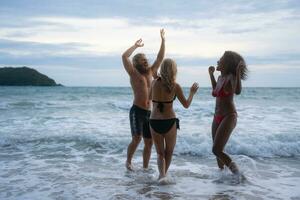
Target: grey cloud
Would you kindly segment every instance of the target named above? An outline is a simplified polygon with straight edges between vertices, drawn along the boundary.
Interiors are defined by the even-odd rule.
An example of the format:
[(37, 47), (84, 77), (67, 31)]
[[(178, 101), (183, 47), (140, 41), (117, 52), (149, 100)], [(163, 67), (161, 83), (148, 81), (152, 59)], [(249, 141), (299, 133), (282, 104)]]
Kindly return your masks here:
[[(67, 66), (71, 68), (92, 69), (111, 69), (122, 68), (121, 55), (111, 55), (81, 54), (58, 55), (39, 52), (39, 48), (48, 48), (45, 52), (55, 51), (58, 49), (62, 50), (65, 49), (72, 49), (76, 47), (76, 44), (68, 44), (65, 46), (61, 44), (57, 45), (29, 44), (15, 44), (11, 45), (7, 42), (0, 41), (0, 46), (4, 44), (10, 48), (15, 48), (22, 51), (22, 49), (26, 50), (29, 46), (35, 48), (35, 53), (28, 55), (15, 55), (8, 52), (10, 51), (0, 51), (0, 64), (5, 66), (14, 65), (41, 66), (47, 65), (48, 66)], [(281, 64), (286, 66), (291, 64), (300, 66), (299, 58), (300, 56), (299, 52), (294, 54), (280, 54), (265, 56), (266, 57), (258, 56), (253, 56), (243, 55), (248, 65), (267, 64)], [(184, 57), (177, 55), (168, 55), (172, 58), (177, 62), (178, 66), (186, 67), (191, 66), (197, 67), (197, 66), (201, 67), (215, 65), (220, 57), (207, 58), (197, 57)], [(155, 58), (155, 55), (149, 54), (151, 55), (146, 55), (150, 58)]]
[(22, 56), (17, 56), (6, 53), (0, 52), (0, 64), (5, 66), (14, 65), (38, 66), (46, 65), (59, 66), (68, 66), (72, 68), (80, 68), (82, 69), (87, 68), (91, 69), (102, 68), (102, 69), (107, 68), (115, 68), (121, 66), (121, 61), (120, 57), (114, 56), (100, 56), (92, 55), (88, 56), (76, 55), (58, 56), (34, 55), (26, 56), (28, 55)]
[(53, 54), (53, 52), (60, 52), (71, 51), (78, 52), (80, 48), (88, 46), (88, 45), (81, 43), (73, 43), (53, 44), (49, 44), (34, 42), (24, 42), (16, 41), (12, 40), (0, 39), (0, 45), (1, 49), (0, 50), (3, 52), (20, 51), (28, 52), (30, 54), (46, 54), (44, 55), (50, 54), (48, 53)]
[(228, 34), (241, 34), (245, 33), (256, 32), (260, 30), (260, 28), (231, 28), (233, 29), (227, 28), (223, 28), (219, 29), (220, 34), (221, 33)]
[[(300, 6), (298, 0), (286, 0), (288, 1), (275, 0), (271, 3), (268, 1), (262, 1), (258, 0), (250, 1), (239, 0), (231, 1), (216, 0), (212, 1), (180, 1), (182, 0), (166, 1), (157, 0), (149, 1), (134, 1), (118, 0), (106, 1), (90, 0), (86, 1), (72, 0), (68, 0), (62, 1), (58, 0), (46, 1), (24, 0), (12, 1), (5, 0), (0, 2), (0, 27), (5, 28), (32, 28), (44, 25), (50, 26), (54, 29), (63, 27), (66, 30), (75, 30), (75, 27), (53, 22), (33, 21), (32, 18), (41, 17), (80, 17), (78, 18), (118, 17), (127, 18), (132, 26), (137, 26), (142, 24), (164, 26), (180, 28), (185, 28), (200, 29), (207, 28), (210, 24), (203, 25), (199, 24), (190, 24), (185, 22), (201, 19), (203, 20), (224, 19), (234, 19), (239, 16), (255, 15), (257, 13), (273, 13), (277, 11), (287, 10), (291, 15), (286, 18), (300, 17), (298, 13)], [(260, 27), (235, 29), (219, 30), (223, 33), (230, 33), (234, 34), (252, 32), (265, 26)], [(26, 31), (18, 30), (19, 33), (9, 33), (6, 37), (22, 36), (26, 36)], [(182, 22), (164, 22), (160, 21), (161, 18), (180, 19)]]
[(0, 19), (4, 16), (19, 16), (23, 17), (42, 16), (71, 16), (92, 18), (99, 17), (110, 17), (115, 16), (129, 18), (151, 19), (158, 18), (161, 16), (189, 19), (202, 18), (212, 18), (226, 16), (234, 14), (271, 12), (284, 9), (297, 10), (300, 6), (298, 0), (286, 0), (288, 1), (275, 0), (270, 3), (269, 1), (252, 0), (254, 1), (237, 0), (225, 1), (221, 0), (207, 1), (200, 1), (196, 0), (192, 1), (180, 1), (182, 0), (166, 1), (157, 0), (149, 1), (138, 1), (116, 0), (107, 1), (89, 0), (85, 1), (73, 0), (66, 0), (62, 1), (58, 0), (45, 1), (25, 0), (11, 1), (5, 0), (0, 2)]
[[(120, 59), (113, 56), (104, 56), (92, 54), (79, 50), (80, 48), (88, 46), (86, 44), (78, 43), (51, 44), (38, 43), (34, 42), (22, 42), (10, 40), (6, 40), (0, 39), (0, 63), (6, 65), (62, 65), (76, 67), (91, 67), (91, 68), (100, 66), (107, 67), (114, 67), (120, 65), (119, 61)], [(69, 53), (68, 55), (65, 55), (65, 51)], [(13, 52), (21, 52), (21, 54), (15, 53)], [(24, 56), (22, 52), (26, 53)]]

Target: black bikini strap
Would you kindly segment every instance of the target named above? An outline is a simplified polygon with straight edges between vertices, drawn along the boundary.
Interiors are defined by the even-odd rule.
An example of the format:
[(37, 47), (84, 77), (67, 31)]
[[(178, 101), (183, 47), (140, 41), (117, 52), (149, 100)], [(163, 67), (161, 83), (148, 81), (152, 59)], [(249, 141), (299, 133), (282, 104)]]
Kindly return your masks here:
[(160, 102), (159, 102), (157, 106), (157, 107), (161, 113), (164, 111), (164, 104)]
[(172, 103), (173, 101), (174, 100), (168, 101), (160, 101), (152, 100), (152, 102), (159, 103)]

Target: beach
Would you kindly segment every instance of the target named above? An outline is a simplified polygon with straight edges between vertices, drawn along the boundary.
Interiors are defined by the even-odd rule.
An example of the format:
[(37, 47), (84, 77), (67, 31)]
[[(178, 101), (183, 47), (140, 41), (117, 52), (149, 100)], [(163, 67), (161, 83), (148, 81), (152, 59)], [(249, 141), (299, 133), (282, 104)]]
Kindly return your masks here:
[[(130, 172), (125, 169), (126, 151), (131, 138), (129, 122), (129, 110), (132, 104), (132, 92), (130, 88), (122, 87), (0, 87), (0, 199), (147, 199), (212, 199), (217, 200), (238, 199), (280, 199), (300, 200), (300, 88), (244, 88), (241, 95), (235, 97), (238, 116), (238, 123), (225, 149), (229, 153), (240, 168), (245, 178), (236, 177), (227, 170), (221, 171), (217, 168), (215, 157), (211, 152), (212, 145), (211, 136), (211, 123), (213, 119), (215, 100), (211, 95), (211, 88), (200, 88), (189, 110), (185, 109), (175, 99), (174, 108), (181, 124), (177, 134), (177, 142), (168, 176), (169, 184), (160, 186), (157, 180), (158, 176), (155, 147), (153, 147), (149, 170), (142, 169), (142, 155), (143, 143), (140, 144), (133, 160), (134, 172)], [(190, 89), (184, 88), (185, 94)]]

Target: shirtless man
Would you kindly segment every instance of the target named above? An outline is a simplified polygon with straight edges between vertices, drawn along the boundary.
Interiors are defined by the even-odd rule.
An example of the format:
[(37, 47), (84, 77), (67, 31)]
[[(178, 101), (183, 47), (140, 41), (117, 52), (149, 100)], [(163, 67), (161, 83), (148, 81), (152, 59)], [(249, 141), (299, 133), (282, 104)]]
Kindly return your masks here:
[(126, 168), (129, 170), (133, 170), (131, 162), (134, 153), (137, 147), (141, 140), (142, 136), (144, 140), (143, 161), (143, 167), (147, 169), (151, 154), (152, 143), (153, 144), (150, 130), (149, 125), (150, 109), (149, 92), (151, 84), (152, 78), (157, 78), (157, 71), (160, 65), (164, 58), (165, 50), (165, 33), (163, 28), (160, 31), (161, 40), (161, 44), (159, 52), (156, 59), (151, 67), (148, 66), (148, 62), (146, 56), (141, 53), (136, 54), (132, 59), (132, 63), (129, 58), (136, 49), (144, 46), (142, 39), (137, 40), (134, 45), (125, 51), (122, 56), (123, 65), (129, 76), (131, 85), (134, 95), (133, 105), (130, 110), (129, 119), (130, 117), (130, 123), (132, 138), (131, 142), (128, 146), (127, 153)]

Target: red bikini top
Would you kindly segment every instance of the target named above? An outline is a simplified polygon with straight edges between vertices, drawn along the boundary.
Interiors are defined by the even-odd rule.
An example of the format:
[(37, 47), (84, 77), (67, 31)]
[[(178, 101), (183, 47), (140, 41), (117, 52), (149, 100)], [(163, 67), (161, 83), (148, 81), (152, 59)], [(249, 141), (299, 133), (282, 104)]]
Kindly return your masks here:
[(224, 84), (225, 86), (228, 81), (228, 79), (226, 79), (223, 84), (220, 90), (218, 91), (217, 92), (216, 87), (212, 92), (212, 96), (215, 97), (227, 97), (232, 95), (234, 94), (230, 92), (226, 92), (224, 89)]

